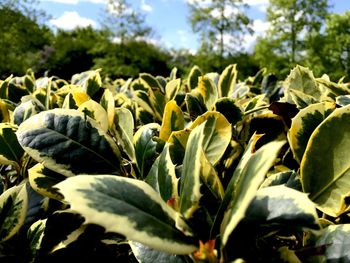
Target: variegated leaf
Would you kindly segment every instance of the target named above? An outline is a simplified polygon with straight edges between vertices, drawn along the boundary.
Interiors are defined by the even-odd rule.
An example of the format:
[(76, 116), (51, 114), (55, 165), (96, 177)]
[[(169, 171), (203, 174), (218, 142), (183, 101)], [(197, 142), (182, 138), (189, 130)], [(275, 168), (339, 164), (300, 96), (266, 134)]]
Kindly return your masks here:
[(155, 191), (157, 191), (165, 202), (173, 203), (173, 207), (176, 208), (178, 201), (178, 180), (175, 173), (175, 166), (172, 162), (170, 155), (169, 148), (169, 144), (166, 144), (163, 149), (161, 155), (157, 158), (152, 167), (145, 180)]
[(0, 195), (0, 242), (3, 242), (7, 240), (17, 233), (25, 221), (26, 216), (28, 207), (28, 198), (25, 184), (20, 185), (12, 187)]
[(290, 227), (300, 228), (307, 227), (313, 229), (319, 229), (318, 217), (315, 205), (307, 196), (307, 194), (298, 191), (282, 185), (272, 186), (259, 189), (254, 199), (246, 210), (245, 219), (255, 224), (265, 224), (282, 225)]
[(122, 146), (122, 148), (129, 157), (131, 161), (136, 162), (135, 151), (135, 149), (133, 143), (134, 120), (132, 113), (126, 108), (117, 108), (115, 109), (114, 120), (114, 125), (111, 131), (116, 137), (118, 139), (118, 143)]
[(212, 109), (214, 105), (218, 98), (218, 93), (217, 88), (214, 82), (209, 78), (205, 76), (201, 76), (203, 77), (199, 77), (198, 84), (198, 89), (203, 98), (205, 104), (207, 109), (210, 110)]
[(39, 101), (31, 96), (26, 96), (21, 99), (22, 103), (17, 107), (15, 109), (13, 113), (13, 122), (17, 125), (19, 125), (24, 121), (30, 117), (40, 112), (45, 110), (45, 108), (43, 104)]
[(302, 159), (304, 153), (308, 142), (311, 135), (316, 128), (335, 108), (335, 104), (328, 102), (313, 104), (303, 109), (292, 119), (292, 123), (289, 132), (288, 137), (293, 154), (295, 159), (300, 163)]
[(202, 146), (205, 153), (207, 159), (214, 165), (220, 160), (226, 149), (231, 139), (232, 129), (231, 125), (227, 120), (221, 113), (217, 112), (207, 112), (196, 119), (192, 124), (190, 128), (192, 129), (196, 127), (202, 123), (206, 121), (204, 132), (204, 138), (202, 142)]
[(181, 85), (181, 79), (175, 79), (171, 80), (166, 84), (165, 91), (166, 96), (169, 101), (175, 99), (175, 98), (177, 94), (180, 89)]
[(191, 70), (188, 77), (187, 84), (190, 90), (197, 88), (198, 84), (198, 80), (203, 74), (198, 66), (193, 66)]
[(45, 166), (39, 163), (34, 166), (28, 170), (28, 176), (29, 182), (32, 188), (37, 192), (43, 196), (51, 198), (58, 200), (62, 200), (62, 196), (53, 188), (54, 185), (64, 180), (66, 177), (62, 175), (48, 169), (44, 167)]
[[(104, 227), (107, 232), (113, 232), (121, 234), (130, 240), (142, 243), (152, 248), (166, 252), (176, 254), (188, 254), (196, 250), (193, 240), (175, 227), (175, 220), (182, 221), (181, 226), (187, 226), (179, 217), (175, 211), (169, 207), (153, 189), (146, 183), (142, 181), (128, 178), (108, 175), (92, 176), (79, 175), (67, 179), (56, 186), (70, 205), (72, 210), (78, 212), (86, 219), (85, 223), (90, 224), (96, 224)], [(184, 231), (188, 232), (188, 228)]]
[(120, 163), (121, 161), (120, 153), (115, 143), (100, 127), (95, 121), (81, 112), (74, 110), (55, 109), (40, 113), (30, 118), (21, 124), (17, 132), (17, 136), (20, 144), (29, 155), (37, 161), (42, 163), (45, 167), (67, 176), (71, 176), (80, 173), (89, 173), (91, 174), (109, 172), (110, 173), (121, 173)]
[(349, 191), (350, 167), (350, 160), (347, 156), (350, 145), (350, 127), (348, 124), (350, 121), (350, 105), (334, 110), (315, 130), (312, 134), (309, 140), (301, 162), (300, 171), (302, 184), (304, 192), (309, 193), (311, 198), (318, 206), (321, 211), (331, 216), (335, 217), (341, 213), (341, 203), (344, 196), (348, 195)]
[(102, 82), (100, 74), (100, 70), (96, 70), (92, 70), (73, 75), (72, 77), (72, 81), (71, 81), (73, 85), (81, 85), (83, 89), (84, 92), (91, 97), (101, 88), (102, 84)]
[(181, 109), (176, 103), (173, 99), (167, 103), (165, 107), (164, 112), (161, 128), (160, 129), (159, 138), (165, 141), (167, 141), (170, 135), (173, 131), (178, 131), (184, 129), (185, 122), (183, 113)]
[(234, 174), (225, 193), (223, 205), (225, 205), (227, 199), (230, 199), (228, 208), (221, 224), (221, 228), (222, 244), (225, 246), (230, 235), (241, 219), (243, 218), (247, 208), (255, 196), (258, 188), (268, 171), (275, 162), (279, 152), (286, 141), (273, 141), (263, 146), (254, 153), (252, 154), (248, 152), (243, 157)]
[(228, 97), (231, 95), (235, 88), (237, 76), (238, 73), (236, 68), (236, 64), (231, 64), (225, 68), (221, 74), (219, 79), (218, 86), (219, 96), (222, 97)]
[(114, 97), (112, 93), (109, 89), (105, 89), (100, 101), (101, 106), (104, 108), (107, 113), (108, 119), (108, 125), (110, 129), (112, 127), (114, 122), (115, 108), (115, 104)]
[(21, 162), (20, 161), (20, 160), (24, 153), (24, 151), (18, 141), (15, 133), (13, 129), (10, 124), (2, 123), (0, 123), (0, 164), (9, 165), (15, 165)]
[(109, 123), (108, 116), (106, 111), (100, 104), (93, 100), (88, 100), (80, 105), (77, 110), (85, 114), (84, 115), (88, 116), (93, 119), (100, 125), (103, 130), (103, 131), (107, 132), (108, 131)]

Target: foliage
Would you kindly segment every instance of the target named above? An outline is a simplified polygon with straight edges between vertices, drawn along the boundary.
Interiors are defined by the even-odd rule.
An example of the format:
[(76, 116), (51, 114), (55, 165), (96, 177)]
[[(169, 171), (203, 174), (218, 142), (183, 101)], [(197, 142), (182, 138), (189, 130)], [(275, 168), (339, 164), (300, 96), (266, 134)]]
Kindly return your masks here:
[[(276, 72), (281, 68), (285, 69), (289, 68), (297, 63), (303, 63), (304, 55), (306, 48), (312, 46), (307, 42), (312, 40), (312, 36), (319, 34), (321, 28), (325, 21), (329, 8), (327, 0), (318, 1), (310, 0), (290, 0), (286, 1), (278, 0), (271, 0), (267, 12), (267, 21), (271, 24), (265, 36), (259, 39), (255, 49), (260, 66), (267, 66), (269, 71)], [(266, 56), (266, 51), (273, 55), (272, 64), (270, 56)]]
[[(101, 78), (100, 70), (93, 70), (74, 75), (70, 81), (47, 77), (36, 79), (30, 72), (18, 82), (11, 77), (0, 82), (2, 122), (0, 126), (0, 209), (0, 256), (7, 262), (60, 262), (64, 260), (89, 262), (104, 261), (155, 262), (160, 259), (169, 262), (229, 262), (237, 260), (252, 262), (322, 262), (330, 260), (349, 261), (344, 246), (348, 239), (349, 208), (347, 184), (349, 174), (346, 156), (350, 113), (349, 103), (350, 88), (348, 84), (331, 82), (328, 77), (316, 78), (308, 68), (296, 66), (282, 84), (263, 71), (240, 82), (236, 65), (231, 64), (220, 73), (203, 74), (198, 66), (192, 68), (187, 79), (178, 78), (174, 69), (168, 77), (154, 76), (144, 72), (134, 79), (113, 81)], [(20, 97), (15, 103), (11, 100)]]
[[(237, 50), (241, 42), (243, 33), (251, 32), (250, 25), (250, 20), (244, 12), (242, 7), (246, 7), (241, 0), (230, 0), (210, 1), (206, 2), (194, 0), (193, 1), (189, 1), (190, 13), (189, 19), (191, 23), (193, 31), (196, 33), (200, 33), (201, 39), (201, 48), (203, 52), (212, 54), (214, 49), (215, 50), (220, 60), (222, 60), (226, 54), (233, 50)], [(222, 61), (219, 61), (221, 67), (223, 66)]]
[(21, 75), (25, 74), (26, 70), (31, 67), (37, 69), (42, 65), (41, 56), (41, 50), (50, 43), (52, 33), (47, 27), (39, 24), (37, 22), (34, 18), (30, 18), (29, 16), (23, 15), (21, 10), (1, 4), (0, 7), (0, 14), (1, 18), (0, 23), (1, 36), (0, 41), (0, 75), (3, 79), (11, 74)]

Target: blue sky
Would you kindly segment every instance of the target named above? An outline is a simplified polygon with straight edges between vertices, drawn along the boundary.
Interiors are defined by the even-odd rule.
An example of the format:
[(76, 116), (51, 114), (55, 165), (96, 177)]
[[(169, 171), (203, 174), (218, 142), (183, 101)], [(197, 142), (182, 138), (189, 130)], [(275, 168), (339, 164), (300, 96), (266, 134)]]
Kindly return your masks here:
[[(134, 7), (146, 15), (146, 22), (157, 32), (151, 41), (170, 48), (186, 48), (195, 51), (198, 46), (197, 36), (192, 32), (188, 19), (188, 2), (193, 0), (128, 0)], [(48, 23), (51, 27), (56, 28), (71, 29), (77, 26), (84, 26), (91, 25), (98, 28), (103, 18), (103, 14), (107, 0), (40, 0), (40, 6), (50, 17)], [(250, 6), (248, 14), (254, 21), (253, 27), (255, 31), (255, 35), (245, 35), (244, 47), (248, 49), (252, 46), (256, 37), (264, 32), (268, 26), (265, 20), (265, 11), (268, 4), (268, 0), (245, 0)], [(333, 6), (330, 11), (338, 13), (342, 13), (350, 9), (350, 0), (332, 0), (328, 2)]]

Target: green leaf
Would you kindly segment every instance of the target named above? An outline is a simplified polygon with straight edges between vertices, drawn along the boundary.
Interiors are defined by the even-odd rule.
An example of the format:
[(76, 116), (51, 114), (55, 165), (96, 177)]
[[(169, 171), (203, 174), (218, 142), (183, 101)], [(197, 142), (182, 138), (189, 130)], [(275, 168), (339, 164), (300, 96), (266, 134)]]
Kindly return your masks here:
[(313, 75), (312, 71), (311, 71), (307, 68), (297, 65), (290, 73), (288, 77), (286, 79), (283, 85), (285, 88), (285, 93), (284, 91), (285, 97), (287, 102), (292, 103), (291, 90), (302, 92), (313, 97), (317, 100), (319, 100), (322, 94)]
[(166, 84), (165, 91), (166, 96), (169, 101), (175, 99), (175, 98), (177, 94), (180, 89), (181, 85), (181, 79), (175, 79), (171, 80)]
[(322, 262), (350, 262), (350, 252), (349, 248), (350, 240), (350, 224), (342, 224), (340, 225), (331, 225), (324, 229), (321, 235), (316, 242), (316, 246), (325, 247), (325, 252), (323, 257)]
[(215, 111), (219, 112), (224, 115), (227, 120), (233, 125), (237, 124), (237, 122), (241, 121), (243, 117), (243, 113), (240, 107), (236, 104), (234, 99), (225, 97), (226, 98), (221, 98), (216, 101), (214, 109)]
[(88, 173), (92, 174), (101, 173), (121, 173), (121, 169), (120, 164), (121, 160), (120, 153), (115, 143), (100, 127), (95, 121), (81, 112), (74, 110), (55, 109), (46, 111), (33, 116), (21, 124), (17, 132), (18, 141), (27, 153), (35, 160), (43, 163), (45, 167), (67, 176), (71, 176), (80, 173)]
[(337, 109), (331, 114), (315, 129), (310, 138), (302, 160), (300, 168), (301, 180), (304, 192), (310, 193), (310, 199), (314, 201), (322, 212), (334, 217), (341, 213), (341, 209), (340, 205), (341, 201), (349, 192), (348, 184), (350, 177), (350, 159), (346, 156), (350, 146), (350, 127), (348, 124), (350, 121), (350, 105)]
[(175, 227), (175, 221), (182, 221), (180, 225), (186, 225), (179, 217), (177, 213), (166, 204), (157, 193), (146, 183), (142, 181), (123, 177), (106, 175), (94, 176), (80, 175), (67, 179), (56, 186), (70, 205), (72, 210), (81, 214), (85, 219), (87, 224), (96, 224), (104, 227), (106, 232), (113, 232), (121, 234), (130, 240), (139, 242), (152, 248), (166, 252), (176, 254), (188, 254), (196, 250), (193, 240)]
[(25, 221), (26, 216), (28, 207), (28, 200), (26, 188), (25, 184), (20, 185), (12, 187), (0, 195), (0, 243), (7, 240), (17, 233)]
[(18, 106), (16, 107), (13, 113), (13, 122), (17, 125), (19, 125), (24, 121), (34, 115), (40, 112), (45, 110), (45, 108), (40, 101), (36, 99), (31, 96), (25, 96), (21, 98), (22, 103)]
[(193, 66), (191, 70), (188, 77), (187, 84), (190, 90), (192, 90), (198, 87), (198, 83), (199, 77), (201, 77), (203, 74), (198, 66)]
[(135, 134), (133, 138), (133, 142), (135, 147), (135, 152), (137, 164), (142, 178), (144, 178), (148, 173), (153, 163), (157, 156), (156, 149), (158, 143), (152, 139), (158, 132), (160, 128), (158, 124), (154, 123), (150, 123), (141, 127)]
[(150, 102), (154, 112), (157, 119), (161, 120), (164, 113), (165, 105), (166, 107), (167, 100), (166, 96), (159, 90), (158, 89), (156, 90), (149, 89), (148, 92)]
[(201, 196), (200, 190), (201, 184), (200, 178), (201, 172), (201, 166), (202, 146), (204, 138), (204, 132), (206, 121), (200, 125), (194, 128), (191, 133), (188, 140), (184, 157), (181, 177), (180, 194), (180, 211), (183, 216), (187, 219), (191, 217), (195, 211), (199, 208), (199, 203)]
[(277, 186), (272, 186), (259, 189), (254, 199), (250, 204), (246, 211), (245, 219), (255, 224), (280, 225), (290, 228), (296, 228), (307, 227), (313, 229), (319, 229), (318, 217), (315, 205), (307, 196), (307, 194), (298, 191), (282, 185)]
[[(275, 162), (279, 152), (286, 141), (273, 141), (263, 146), (253, 154), (246, 152), (242, 158), (241, 162), (236, 169), (235, 173), (233, 175), (225, 194), (223, 204), (225, 206), (228, 198), (230, 200), (228, 209), (225, 213), (221, 226), (222, 245), (226, 245), (228, 238), (239, 222), (244, 216), (247, 208), (255, 196), (258, 188), (270, 168)], [(247, 148), (249, 152), (251, 149)]]
[(290, 88), (289, 93), (290, 95), (295, 104), (296, 104), (297, 108), (302, 109), (317, 102), (317, 101), (313, 96), (305, 94), (306, 93), (297, 90), (291, 89)]
[(221, 74), (219, 79), (218, 86), (219, 97), (228, 97), (231, 95), (235, 88), (237, 76), (238, 72), (236, 68), (236, 64), (231, 64), (225, 68)]
[(307, 144), (311, 135), (316, 128), (335, 108), (335, 104), (328, 102), (313, 104), (299, 111), (299, 112), (292, 120), (291, 128), (290, 128), (288, 136), (290, 145), (293, 152), (294, 158), (300, 163), (304, 154)]
[(173, 99), (167, 103), (165, 107), (164, 112), (161, 128), (160, 129), (159, 138), (165, 141), (167, 141), (170, 135), (173, 131), (178, 131), (184, 129), (185, 122), (183, 113), (181, 109), (176, 103)]
[(150, 74), (146, 73), (141, 73), (139, 76), (140, 79), (142, 84), (147, 87), (148, 90), (159, 90), (163, 92), (164, 94), (164, 90), (162, 86), (157, 79)]
[(24, 153), (24, 151), (18, 141), (15, 133), (10, 125), (5, 123), (0, 123), (0, 164), (3, 164), (8, 165), (16, 163), (20, 163), (20, 160)]
[(104, 132), (108, 132), (109, 123), (108, 116), (106, 111), (100, 104), (93, 100), (88, 100), (80, 105), (78, 109), (80, 112), (84, 113), (84, 116), (89, 116), (90, 118), (95, 120), (100, 126)]
[(170, 155), (169, 148), (169, 144), (166, 144), (160, 156), (156, 160), (152, 166), (150, 171), (146, 177), (145, 182), (149, 184), (155, 191), (159, 193), (162, 198), (165, 202), (169, 201), (174, 202), (178, 202), (178, 180), (176, 177), (175, 166), (172, 162)]
[(218, 93), (217, 88), (214, 82), (209, 78), (205, 76), (201, 76), (203, 77), (199, 77), (198, 84), (198, 89), (203, 98), (205, 104), (207, 109), (211, 110), (213, 107), (218, 98)]
[(91, 97), (101, 88), (102, 84), (100, 73), (99, 74), (100, 70), (96, 70), (92, 70), (73, 75), (71, 83), (74, 85), (81, 85), (83, 89), (84, 92)]
[(232, 133), (231, 129), (231, 124), (227, 120), (221, 113), (217, 112), (206, 112), (206, 113), (198, 117), (192, 124), (190, 128), (193, 129), (201, 124), (206, 121), (202, 146), (207, 159), (214, 165), (220, 160), (224, 153), (227, 147), (230, 142)]
[(184, 129), (184, 130), (172, 132), (168, 140), (171, 146), (171, 152), (172, 160), (174, 160), (174, 163), (178, 164), (182, 164), (183, 160), (183, 157), (185, 153), (185, 150), (189, 136), (192, 130), (188, 129)]
[(344, 95), (336, 97), (336, 104), (341, 106), (345, 106), (350, 104), (350, 95)]
[(175, 255), (159, 251), (146, 246), (138, 242), (131, 242), (133, 241), (129, 242), (129, 243), (133, 253), (137, 260), (141, 263), (156, 263), (154, 262), (163, 263), (184, 263), (188, 262), (184, 257), (186, 256), (176, 255)]
[(133, 142), (134, 120), (132, 113), (129, 110), (125, 108), (116, 108), (115, 110), (114, 121), (115, 126), (112, 129), (112, 133), (117, 137), (118, 141), (122, 147), (122, 148), (128, 156), (129, 157), (131, 161), (136, 162), (135, 151), (135, 150)]
[(32, 224), (28, 230), (27, 235), (31, 252), (32, 259), (33, 257), (34, 259), (37, 255), (41, 247), (42, 241), (44, 234), (47, 219), (42, 219), (44, 220), (39, 220)]
[(8, 89), (9, 83), (13, 76), (12, 75), (10, 76), (6, 79), (4, 81), (0, 80), (0, 98), (3, 99), (8, 99), (8, 92), (9, 94)]
[(207, 109), (205, 105), (202, 97), (201, 94), (193, 94), (187, 93), (185, 97), (186, 107), (192, 121), (193, 120), (197, 118), (197, 117), (203, 114), (207, 111)]
[(43, 196), (58, 200), (62, 200), (62, 196), (52, 187), (56, 184), (64, 180), (66, 177), (62, 175), (50, 170), (46, 168), (41, 164), (39, 163), (34, 166), (28, 170), (28, 176), (29, 182), (32, 188), (37, 192)]
[(136, 90), (134, 94), (134, 99), (138, 104), (141, 107), (148, 112), (152, 114), (155, 114), (151, 105), (150, 99), (146, 91), (142, 90)]

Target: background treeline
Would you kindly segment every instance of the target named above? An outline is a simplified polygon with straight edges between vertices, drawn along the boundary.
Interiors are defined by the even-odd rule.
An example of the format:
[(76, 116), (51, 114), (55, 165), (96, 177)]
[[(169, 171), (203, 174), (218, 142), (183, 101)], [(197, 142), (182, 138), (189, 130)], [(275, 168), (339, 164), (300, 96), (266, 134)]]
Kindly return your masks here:
[(193, 65), (197, 65), (205, 72), (219, 72), (228, 65), (234, 63), (239, 65), (240, 79), (257, 73), (258, 69), (264, 67), (279, 78), (284, 78), (292, 67), (297, 64), (311, 67), (317, 76), (327, 73), (332, 79), (337, 80), (344, 76), (348, 82), (350, 73), (350, 10), (340, 14), (329, 13), (330, 7), (327, 0), (318, 1), (312, 0), (270, 0), (266, 18), (271, 26), (262, 37), (258, 38), (253, 48), (248, 52), (242, 48), (243, 35), (254, 33), (254, 22), (247, 17), (245, 10), (250, 6), (244, 5), (242, 0), (233, 0), (209, 1), (205, 6), (198, 0), (191, 1), (189, 22), (194, 32), (200, 36), (201, 46), (195, 55), (186, 50), (168, 50), (149, 41), (156, 32), (145, 23), (145, 16), (137, 10), (130, 11), (132, 6), (125, 0), (110, 0), (105, 10), (102, 25), (99, 29), (89, 27), (76, 29), (69, 31), (53, 30), (47, 26), (47, 16), (35, 7), (35, 0), (3, 0), (0, 4), (0, 78), (4, 79), (12, 74), (17, 75), (24, 74), (29, 67), (40, 76), (46, 74), (68, 79), (74, 74), (90, 69), (103, 68), (102, 73), (111, 78), (122, 78), (135, 77), (141, 72), (147, 72), (154, 75), (168, 75), (172, 67), (177, 67), (180, 74), (186, 74)]

